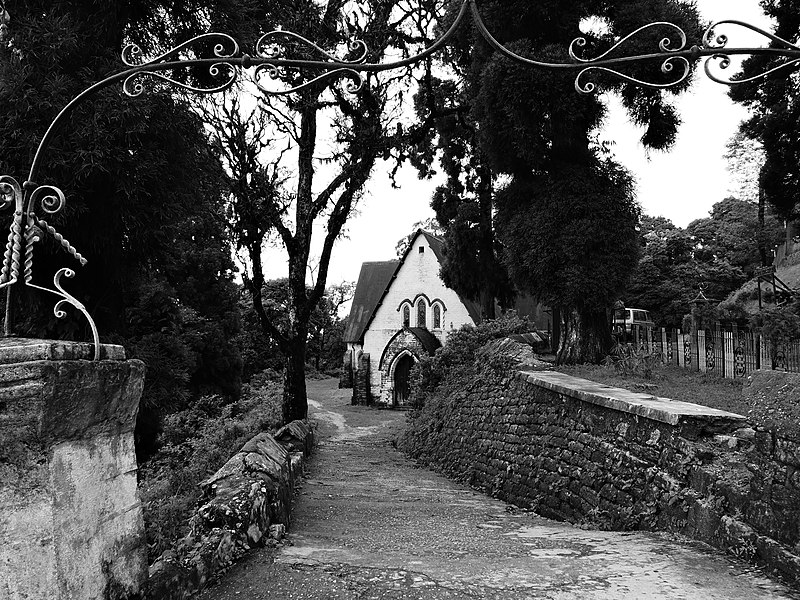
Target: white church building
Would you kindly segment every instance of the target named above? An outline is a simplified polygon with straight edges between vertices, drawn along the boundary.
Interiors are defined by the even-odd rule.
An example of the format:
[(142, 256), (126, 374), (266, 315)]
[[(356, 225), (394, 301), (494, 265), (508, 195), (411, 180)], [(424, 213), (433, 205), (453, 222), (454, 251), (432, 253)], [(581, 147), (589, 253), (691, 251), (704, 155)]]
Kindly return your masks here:
[(346, 350), (344, 379), (353, 382), (353, 404), (373, 404), (397, 407), (406, 405), (409, 398), (409, 373), (412, 366), (424, 356), (431, 355), (446, 341), (448, 333), (466, 324), (477, 324), (480, 320), (480, 309), (477, 303), (463, 298), (445, 285), (439, 275), (442, 257), (442, 241), (426, 232), (418, 230), (401, 260), (366, 262), (362, 266), (345, 332)]

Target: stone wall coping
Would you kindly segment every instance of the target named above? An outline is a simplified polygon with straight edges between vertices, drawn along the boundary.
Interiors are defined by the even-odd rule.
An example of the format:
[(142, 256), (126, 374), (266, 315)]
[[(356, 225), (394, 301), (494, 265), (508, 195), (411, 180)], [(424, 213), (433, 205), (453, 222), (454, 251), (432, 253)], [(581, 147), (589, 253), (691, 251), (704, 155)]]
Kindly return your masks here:
[(746, 417), (736, 414), (699, 405), (617, 388), (562, 373), (550, 371), (546, 372), (521, 370), (516, 373), (518, 377), (541, 387), (593, 404), (669, 424), (674, 426), (688, 421), (708, 421), (712, 422), (727, 421), (738, 424), (746, 422)]
[[(0, 338), (0, 364), (12, 364), (48, 360), (52, 361), (73, 360), (92, 360), (94, 356), (94, 344), (90, 343), (65, 341), (61, 340), (49, 340), (11, 337), (13, 338)], [(125, 350), (121, 345), (101, 344), (99, 357), (103, 360), (126, 360)]]

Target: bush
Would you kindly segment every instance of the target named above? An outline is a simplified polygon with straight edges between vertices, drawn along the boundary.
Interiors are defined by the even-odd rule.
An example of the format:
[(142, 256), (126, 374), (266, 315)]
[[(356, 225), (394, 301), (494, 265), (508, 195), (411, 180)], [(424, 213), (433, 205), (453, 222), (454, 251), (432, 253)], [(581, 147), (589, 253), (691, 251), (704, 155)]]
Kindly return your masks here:
[(411, 403), (413, 408), (421, 408), (446, 378), (455, 382), (463, 382), (467, 371), (471, 372), (477, 350), (492, 340), (506, 337), (510, 335), (532, 331), (535, 327), (526, 319), (521, 319), (513, 312), (496, 320), (484, 322), (477, 326), (465, 325), (448, 336), (445, 346), (439, 349), (433, 357), (426, 357), (415, 365), (411, 372), (412, 388), (412, 396)]
[(773, 357), (779, 345), (791, 340), (800, 339), (800, 316), (797, 315), (800, 305), (796, 303), (789, 306), (764, 309), (761, 313), (753, 317), (752, 323), (754, 327), (761, 329), (761, 333), (769, 342)]
[(664, 358), (663, 353), (653, 350), (649, 350), (644, 347), (637, 351), (633, 345), (627, 344), (616, 344), (605, 360), (605, 365), (614, 369), (619, 374), (624, 377), (640, 376), (648, 379), (652, 377), (654, 368), (661, 366)]
[(271, 374), (265, 373), (253, 377), (251, 384), (244, 385), (240, 400), (228, 404), (221, 395), (203, 396), (189, 408), (165, 417), (159, 440), (160, 449), (151, 460), (140, 468), (140, 490), (144, 511), (146, 533), (151, 561), (188, 533), (188, 519), (200, 499), (199, 483), (214, 473), (251, 438), (261, 432), (274, 429), (281, 424), (281, 386), (271, 381)]

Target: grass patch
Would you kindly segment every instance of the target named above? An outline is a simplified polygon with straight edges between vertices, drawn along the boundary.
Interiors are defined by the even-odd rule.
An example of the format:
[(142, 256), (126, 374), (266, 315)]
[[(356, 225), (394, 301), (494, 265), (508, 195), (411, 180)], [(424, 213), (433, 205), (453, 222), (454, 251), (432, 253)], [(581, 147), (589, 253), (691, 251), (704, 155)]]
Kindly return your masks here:
[(143, 506), (149, 558), (151, 562), (188, 532), (188, 520), (200, 499), (199, 483), (214, 473), (251, 438), (261, 432), (276, 429), (281, 423), (281, 407), (282, 385), (262, 376), (253, 376), (250, 384), (243, 386), (241, 398), (237, 402), (225, 404), (219, 396), (214, 395), (201, 398), (189, 409), (169, 415), (164, 419), (163, 432), (159, 438), (160, 448), (153, 458), (139, 468), (139, 489)]
[(743, 379), (726, 379), (712, 373), (703, 373), (675, 366), (661, 366), (654, 367), (650, 376), (621, 374), (612, 367), (592, 365), (578, 365), (576, 366), (559, 366), (556, 370), (574, 376), (633, 391), (645, 391), (654, 395), (680, 401), (693, 403), (746, 416), (750, 408), (749, 404), (742, 398)]

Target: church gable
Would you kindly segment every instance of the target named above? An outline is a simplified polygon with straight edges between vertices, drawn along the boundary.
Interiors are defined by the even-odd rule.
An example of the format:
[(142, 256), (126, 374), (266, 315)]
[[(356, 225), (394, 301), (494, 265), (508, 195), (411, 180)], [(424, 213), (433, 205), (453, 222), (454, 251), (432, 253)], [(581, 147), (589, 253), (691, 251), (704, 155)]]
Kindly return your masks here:
[(405, 406), (409, 396), (409, 373), (412, 366), (424, 356), (431, 355), (444, 343), (449, 332), (467, 324), (475, 324), (480, 320), (477, 304), (461, 300), (456, 292), (446, 286), (440, 276), (442, 253), (442, 241), (420, 230), (415, 235), (401, 260), (363, 264), (346, 330), (347, 352), (345, 359), (345, 371), (350, 369), (348, 378), (354, 389), (353, 402), (357, 404), (377, 403), (394, 406)]
[(453, 290), (445, 286), (439, 275), (441, 250), (441, 241), (421, 231), (413, 239), (394, 275), (369, 327), (370, 330), (397, 330), (403, 327), (417, 327), (429, 330), (435, 334), (457, 328), (466, 323), (475, 323), (477, 315), (473, 316), (467, 306)]

